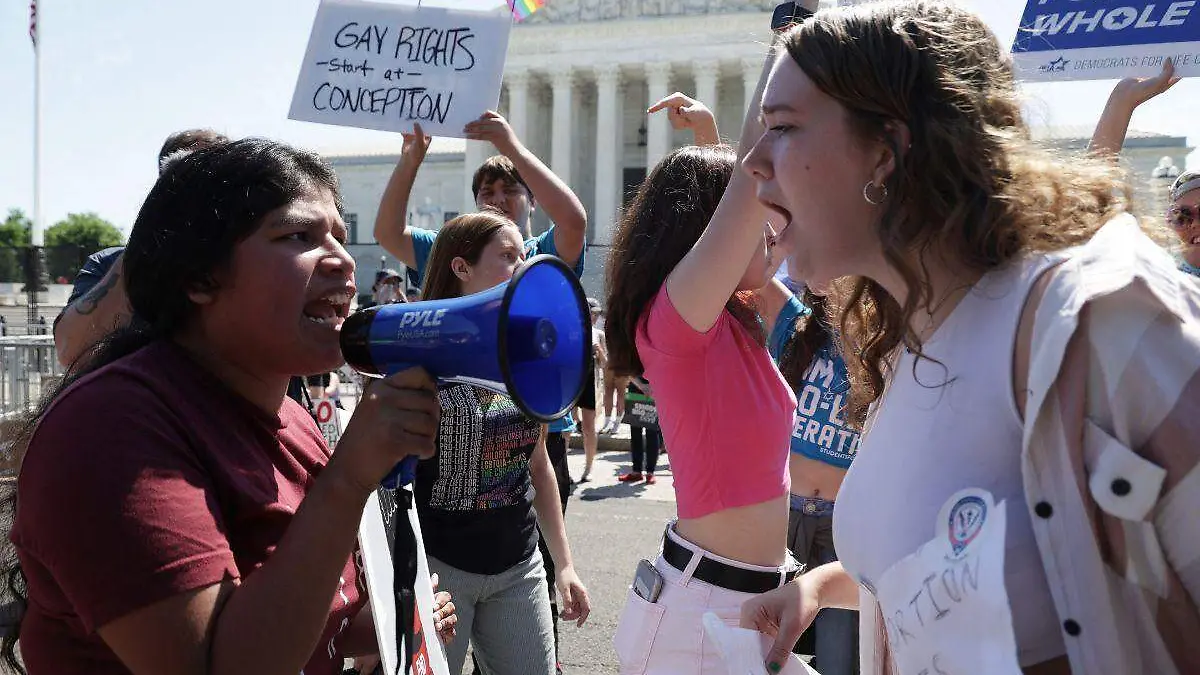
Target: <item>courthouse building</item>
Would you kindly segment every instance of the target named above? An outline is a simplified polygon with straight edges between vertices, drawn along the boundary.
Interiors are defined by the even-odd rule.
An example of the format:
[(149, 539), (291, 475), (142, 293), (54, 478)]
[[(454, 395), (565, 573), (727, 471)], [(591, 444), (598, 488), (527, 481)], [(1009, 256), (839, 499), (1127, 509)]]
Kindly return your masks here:
[[(737, 138), (747, 100), (756, 85), (770, 33), (770, 17), (777, 0), (553, 0), (528, 20), (512, 28), (499, 108), (523, 142), (573, 188), (587, 209), (589, 250), (585, 286), (591, 296), (601, 293), (603, 266), (614, 223), (625, 196), (666, 153), (691, 141), (689, 134), (672, 131), (664, 114), (645, 115), (649, 104), (677, 90), (692, 94), (715, 109), (723, 137)], [(494, 151), (490, 144), (436, 138), (414, 185), (408, 222), (432, 229), (473, 206), (469, 173)], [(360, 262), (360, 288), (368, 289), (379, 260), (392, 267), (399, 264), (373, 245), (372, 230), (379, 200), (399, 155), (390, 153), (330, 156), (343, 184), (348, 222), (357, 245), (350, 248)], [(544, 230), (548, 222), (539, 214), (532, 223), (535, 232)]]
[[(663, 155), (691, 141), (690, 134), (672, 131), (665, 114), (646, 115), (647, 105), (677, 90), (693, 95), (715, 109), (723, 138), (735, 142), (749, 97), (755, 88), (770, 35), (769, 24), (777, 0), (553, 0), (525, 22), (512, 27), (499, 107), (523, 142), (573, 188), (588, 212), (588, 261), (584, 284), (589, 295), (602, 295), (604, 265), (615, 221), (626, 197)], [(399, 135), (391, 147), (329, 156), (342, 182), (352, 243), (349, 248), (359, 262), (359, 288), (368, 292), (378, 266), (401, 267), (374, 242), (372, 231), (378, 203), (399, 155)], [(432, 230), (475, 204), (469, 188), (471, 172), (495, 150), (488, 143), (436, 138), (418, 176), (409, 206), (409, 223)], [(1126, 146), (1136, 145), (1137, 191), (1156, 189), (1149, 170), (1163, 156), (1171, 156), (1181, 167), (1189, 151), (1185, 139), (1133, 132)], [(1091, 129), (1041, 129), (1041, 137), (1070, 150), (1086, 142)], [(535, 233), (548, 227), (540, 213), (533, 223)]]

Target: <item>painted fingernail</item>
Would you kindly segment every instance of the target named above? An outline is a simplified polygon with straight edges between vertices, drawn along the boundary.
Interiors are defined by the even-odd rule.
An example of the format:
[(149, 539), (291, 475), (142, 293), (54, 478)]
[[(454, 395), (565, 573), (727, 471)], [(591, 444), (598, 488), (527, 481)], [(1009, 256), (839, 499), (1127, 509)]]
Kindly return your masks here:
[(771, 662), (768, 664), (768, 668), (771, 673), (779, 673), (782, 668), (780, 664), (776, 662)]

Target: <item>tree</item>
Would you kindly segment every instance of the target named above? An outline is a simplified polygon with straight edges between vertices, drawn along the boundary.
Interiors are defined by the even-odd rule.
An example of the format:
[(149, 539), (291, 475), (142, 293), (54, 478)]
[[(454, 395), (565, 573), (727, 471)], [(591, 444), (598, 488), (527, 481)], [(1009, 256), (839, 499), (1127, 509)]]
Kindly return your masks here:
[(53, 280), (62, 277), (73, 279), (88, 256), (102, 249), (123, 244), (125, 239), (120, 230), (94, 213), (89, 212), (81, 214), (69, 214), (66, 219), (57, 223), (45, 231), (45, 241), (47, 249), (46, 258), (49, 278)]
[(17, 282), (23, 281), (22, 272), (22, 248), (29, 246), (32, 226), (31, 222), (20, 209), (11, 209), (6, 219), (0, 226), (0, 283)]

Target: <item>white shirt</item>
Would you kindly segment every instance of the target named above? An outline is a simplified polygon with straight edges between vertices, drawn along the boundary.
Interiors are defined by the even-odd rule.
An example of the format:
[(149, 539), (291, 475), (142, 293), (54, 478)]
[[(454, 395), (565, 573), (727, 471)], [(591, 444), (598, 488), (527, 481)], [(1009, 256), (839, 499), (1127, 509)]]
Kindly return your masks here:
[(839, 492), (834, 518), (835, 545), (845, 570), (870, 589), (886, 570), (933, 538), (939, 510), (950, 497), (964, 488), (984, 488), (1006, 505), (1004, 580), (1012, 611), (1019, 663), (1025, 667), (1065, 655), (1064, 643), (1025, 504), (1021, 470), (1022, 423), (1013, 396), (1012, 374), (1013, 351), (1022, 308), (1034, 281), (1061, 257), (1038, 256), (1025, 258), (987, 273), (969, 292), (923, 347), (927, 357), (919, 360), (905, 350), (896, 361), (895, 370)]
[[(1090, 242), (1069, 252), (1069, 260), (1054, 270), (1034, 322), (1021, 462), (1025, 502), (1073, 672), (1090, 675), (1193, 674), (1200, 659), (1200, 494), (1200, 348), (1200, 281), (1175, 270), (1170, 256), (1143, 233), (1132, 216), (1123, 214), (1101, 228)], [(865, 589), (859, 594), (862, 675), (890, 673), (879, 605)], [(890, 448), (882, 440), (877, 447), (883, 453)]]

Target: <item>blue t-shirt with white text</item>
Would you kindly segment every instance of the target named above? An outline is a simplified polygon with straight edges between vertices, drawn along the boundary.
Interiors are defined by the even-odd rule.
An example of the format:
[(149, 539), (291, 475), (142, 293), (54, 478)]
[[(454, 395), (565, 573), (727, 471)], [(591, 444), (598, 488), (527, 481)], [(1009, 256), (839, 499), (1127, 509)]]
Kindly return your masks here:
[[(850, 388), (846, 365), (832, 338), (817, 351), (803, 375), (801, 386), (796, 390), (797, 408), (791, 443), (791, 452), (841, 468), (849, 468), (859, 446), (860, 433), (847, 424), (846, 411)], [(778, 362), (784, 347), (796, 331), (796, 318), (811, 311), (793, 296), (780, 311), (768, 343), (772, 357)]]

